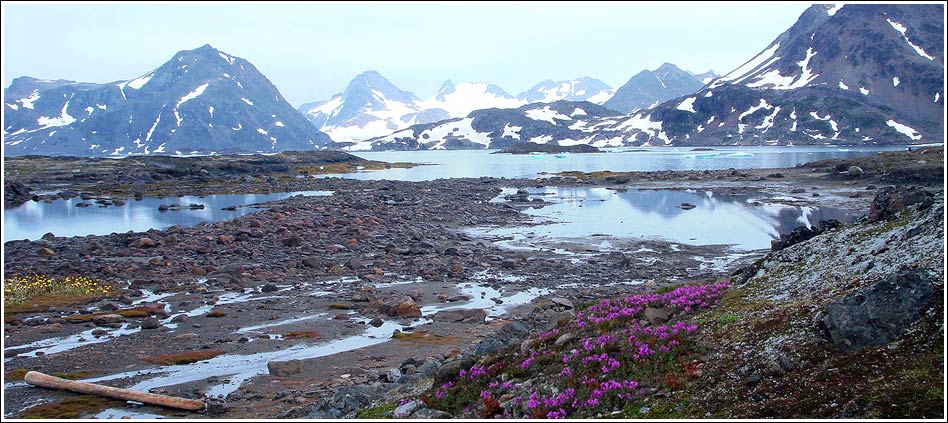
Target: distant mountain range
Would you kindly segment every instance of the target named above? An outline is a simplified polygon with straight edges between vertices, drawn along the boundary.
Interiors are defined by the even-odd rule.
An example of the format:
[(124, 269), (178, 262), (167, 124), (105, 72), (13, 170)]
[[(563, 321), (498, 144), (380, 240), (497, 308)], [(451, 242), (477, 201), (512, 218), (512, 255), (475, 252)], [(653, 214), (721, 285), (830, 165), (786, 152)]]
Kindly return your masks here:
[(448, 79), (433, 97), (423, 100), (411, 93), (400, 89), (375, 71), (367, 71), (354, 78), (343, 92), (334, 96), (328, 101), (302, 104), (299, 109), (317, 128), (327, 133), (337, 142), (357, 142), (403, 129), (413, 125), (466, 116), (474, 110), (492, 108), (516, 108), (532, 102), (551, 102), (565, 99), (572, 100), (587, 100), (602, 103), (612, 95), (613, 89), (603, 82), (592, 78), (584, 78), (568, 81), (545, 81), (516, 96), (511, 95), (496, 85), (484, 83), (454, 83)]
[[(850, 4), (846, 5), (815, 5), (806, 10), (792, 27), (775, 39), (766, 49), (736, 69), (705, 84), (697, 77), (666, 63), (654, 71), (639, 72), (602, 105), (630, 115), (568, 114), (569, 107), (586, 110), (587, 106), (579, 103), (557, 105), (558, 112), (540, 112), (532, 106), (509, 111), (493, 111), (508, 125), (504, 131), (470, 122), (470, 130), (463, 123), (479, 114), (473, 111), (467, 119), (438, 122), (347, 146), (349, 150), (502, 147), (513, 141), (604, 146), (660, 146), (835, 144), (875, 145), (944, 142), (944, 4)], [(649, 91), (657, 86), (686, 92), (665, 102)], [(510, 138), (514, 127), (532, 128), (529, 137)], [(526, 123), (525, 117), (539, 122)]]
[(151, 72), (134, 79), (106, 84), (85, 83), (64, 80), (50, 81), (26, 77), (17, 78), (4, 93), (4, 155), (9, 156), (23, 155), (120, 156), (135, 154), (190, 154), (272, 152), (291, 150), (311, 150), (321, 148), (332, 142), (327, 135), (319, 131), (286, 101), (272, 84), (249, 62), (207, 46), (179, 52), (169, 61)]
[(425, 100), (397, 87), (373, 70), (358, 75), (340, 95), (294, 109), (250, 62), (207, 46), (177, 53), (169, 62), (138, 78), (104, 84), (18, 77), (4, 93), (4, 155), (123, 156), (133, 154), (208, 154), (344, 148), (352, 150), (502, 148), (520, 143), (587, 144), (598, 147), (675, 145), (680, 146), (826, 144), (876, 145), (944, 142), (944, 4), (851, 4), (811, 6), (792, 26), (746, 63), (718, 78), (712, 71), (695, 75), (667, 63), (654, 70), (639, 72), (616, 91), (600, 80), (545, 81), (515, 96), (492, 84), (445, 82), (434, 96)]

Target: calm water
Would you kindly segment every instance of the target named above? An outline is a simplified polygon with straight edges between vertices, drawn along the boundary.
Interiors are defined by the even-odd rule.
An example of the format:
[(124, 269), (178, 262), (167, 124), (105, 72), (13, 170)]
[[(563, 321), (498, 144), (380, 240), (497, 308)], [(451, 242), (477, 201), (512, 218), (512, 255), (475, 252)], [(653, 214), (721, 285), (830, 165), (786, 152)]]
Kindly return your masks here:
[(357, 156), (372, 160), (395, 162), (433, 163), (433, 166), (422, 166), (409, 169), (392, 169), (334, 176), (361, 179), (382, 179), (416, 181), (446, 178), (491, 176), (513, 178), (532, 178), (543, 172), (552, 173), (571, 170), (588, 172), (605, 170), (618, 171), (695, 170), (706, 170), (736, 168), (772, 168), (791, 167), (804, 163), (827, 159), (865, 157), (884, 151), (904, 150), (905, 146), (889, 147), (858, 147), (816, 146), (812, 147), (714, 147), (714, 151), (694, 151), (689, 147), (660, 147), (616, 149), (606, 153), (572, 154), (560, 159), (551, 154), (541, 156), (498, 154), (490, 154), (493, 150), (355, 152)]
[[(881, 147), (867, 148), (828, 146), (811, 147), (714, 147), (714, 151), (694, 151), (690, 148), (659, 148), (619, 149), (593, 154), (571, 154), (566, 157), (494, 154), (487, 150), (389, 152), (361, 152), (356, 155), (373, 160), (430, 163), (435, 165), (338, 175), (358, 179), (382, 179), (416, 181), (443, 178), (489, 176), (515, 178), (534, 178), (545, 172), (550, 173), (570, 170), (590, 172), (603, 170), (622, 171), (687, 170), (790, 167), (807, 162), (833, 158), (865, 157), (883, 151), (901, 150), (906, 147)], [(48, 204), (31, 202), (12, 209), (4, 209), (3, 240), (37, 239), (49, 231), (58, 236), (102, 235), (116, 232), (141, 231), (225, 220), (253, 212), (255, 209), (219, 210), (224, 207), (279, 200), (298, 193), (214, 195), (203, 198), (188, 196), (176, 198), (132, 200), (121, 206), (76, 208), (79, 199), (58, 200)], [(735, 202), (716, 198), (692, 211), (669, 208), (658, 210), (642, 204), (661, 199), (639, 200), (639, 206), (627, 206), (641, 211), (643, 222), (667, 227), (671, 234), (681, 230), (680, 238), (699, 229), (710, 232), (716, 231), (714, 222), (736, 222), (748, 219), (744, 226), (764, 228), (758, 232), (774, 235), (773, 224), (761, 222), (772, 220), (764, 214), (746, 212), (747, 206), (737, 209), (727, 205)], [(551, 208), (544, 208), (540, 213), (555, 210), (575, 223), (557, 230), (566, 235), (583, 232), (585, 228), (611, 227), (615, 222), (603, 223), (604, 216), (619, 216), (629, 211), (616, 205), (622, 202), (630, 204), (632, 195), (649, 196), (654, 194), (629, 192), (618, 197), (627, 199), (613, 202), (607, 194), (591, 191), (584, 196), (606, 196), (601, 204), (570, 209), (570, 202)], [(722, 229), (720, 236), (698, 235), (701, 242), (746, 237), (748, 233)], [(159, 204), (186, 204), (205, 204), (204, 210), (184, 210), (158, 212)], [(695, 204), (694, 194), (668, 193), (662, 201), (686, 201)], [(709, 210), (735, 209), (730, 215), (708, 214)], [(302, 193), (306, 195), (329, 195), (319, 191)], [(607, 215), (593, 214), (592, 209), (605, 211)], [(616, 228), (625, 228), (630, 224), (622, 223)], [(594, 233), (605, 232), (600, 229), (589, 229)], [(640, 229), (628, 227), (631, 234)]]
[[(332, 191), (304, 191), (298, 192), (263, 194), (243, 194), (211, 195), (204, 197), (191, 196), (158, 198), (146, 197), (139, 201), (129, 199), (124, 206), (101, 207), (92, 200), (71, 199), (67, 200), (55, 200), (50, 203), (29, 201), (16, 208), (4, 209), (3, 241), (26, 239), (35, 240), (50, 232), (58, 236), (101, 235), (131, 231), (142, 232), (153, 228), (162, 229), (175, 225), (190, 226), (203, 222), (217, 222), (256, 212), (257, 208), (241, 208), (231, 211), (220, 210), (225, 207), (246, 205), (284, 199), (296, 195), (331, 195)], [(178, 210), (158, 211), (158, 205), (178, 204), (183, 206), (202, 203), (205, 207), (201, 210)], [(91, 207), (75, 207), (79, 202), (92, 203)]]
[[(762, 194), (746, 195), (723, 195), (705, 191), (633, 190), (622, 192), (601, 188), (566, 187), (529, 190), (532, 195), (556, 203), (537, 209), (525, 209), (524, 213), (558, 222), (539, 226), (506, 228), (480, 228), (473, 232), (482, 234), (520, 237), (528, 233), (533, 242), (561, 238), (587, 238), (595, 233), (618, 237), (657, 239), (693, 245), (728, 244), (743, 250), (765, 249), (770, 247), (770, 241), (802, 225), (813, 226), (821, 220), (835, 219), (844, 222), (850, 222), (859, 216), (840, 209), (804, 207), (772, 203), (773, 198)], [(686, 210), (679, 207), (683, 202), (695, 205), (694, 209)], [(502, 196), (517, 191), (509, 188), (495, 200), (501, 201)], [(780, 197), (781, 201), (792, 202), (792, 197)], [(517, 241), (531, 241), (525, 237)]]

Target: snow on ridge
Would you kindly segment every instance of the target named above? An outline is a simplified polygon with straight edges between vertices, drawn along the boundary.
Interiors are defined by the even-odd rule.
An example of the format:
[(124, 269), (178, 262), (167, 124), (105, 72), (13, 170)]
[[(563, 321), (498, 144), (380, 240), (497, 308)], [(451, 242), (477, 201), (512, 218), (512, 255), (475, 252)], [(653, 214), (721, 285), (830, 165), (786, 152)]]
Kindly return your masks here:
[(844, 83), (842, 79), (839, 82), (839, 88), (846, 90), (850, 89), (849, 88), (848, 86), (844, 84)]
[(156, 120), (146, 135), (146, 141), (150, 141), (150, 139), (155, 129), (159, 123), (161, 118), (160, 112)]
[(784, 76), (780, 74), (779, 70), (774, 69), (762, 74), (758, 75), (755, 82), (746, 84), (747, 87), (761, 87), (769, 84), (771, 89), (787, 90), (801, 88), (817, 77), (809, 67), (809, 60), (817, 54), (812, 48), (808, 48), (804, 59), (796, 63), (801, 69), (800, 75), (796, 77), (790, 76)]
[(899, 85), (900, 81), (901, 80), (897, 77), (892, 77), (893, 87), (897, 87)]
[(901, 124), (891, 119), (886, 122), (888, 126), (892, 127), (898, 132), (908, 137), (914, 141), (920, 140), (923, 136), (920, 134), (918, 134), (916, 130), (903, 124)]
[(202, 95), (205, 90), (208, 86), (210, 82), (206, 82), (181, 98), (176, 104), (175, 108), (180, 107), (184, 103), (198, 97), (198, 96)]
[(28, 97), (22, 98), (15, 101), (19, 102), (22, 107), (29, 109), (33, 109), (33, 103), (40, 98), (39, 90), (33, 90)]
[(916, 52), (920, 56), (933, 61), (935, 58), (927, 54), (921, 47), (917, 45), (912, 43), (906, 35), (907, 27), (887, 18), (887, 22), (898, 32), (900, 33), (907, 44), (913, 48)]
[(774, 124), (775, 118), (780, 111), (780, 107), (776, 106), (771, 114), (765, 117), (761, 124), (755, 127), (755, 129), (762, 129), (765, 134)]
[(253, 102), (250, 100), (246, 98), (241, 98), (241, 100), (242, 100), (249, 105), (253, 106)]
[(44, 116), (40, 116), (37, 120), (37, 124), (40, 125), (40, 129), (44, 129), (52, 127), (66, 126), (71, 124), (77, 120), (75, 118), (68, 114), (67, 110), (69, 103), (74, 95), (74, 93), (65, 103), (61, 111), (60, 116), (51, 118)]
[(222, 52), (218, 51), (219, 56), (223, 58), (225, 60), (230, 64), (233, 65), (235, 60), (234, 57), (233, 57)]
[(555, 125), (558, 124), (554, 119), (567, 120), (572, 120), (570, 117), (559, 113), (547, 106), (540, 109), (534, 109), (528, 110), (524, 113), (528, 118), (539, 121), (546, 121)]
[(869, 90), (864, 87), (860, 87), (859, 91), (864, 95), (868, 96), (870, 92), (870, 90)]
[(742, 113), (738, 117), (738, 122), (742, 121), (744, 117), (752, 114), (761, 109), (771, 110), (774, 106), (769, 105), (765, 99), (760, 99), (759, 104), (755, 106), (751, 106), (748, 110)]
[(696, 99), (695, 97), (689, 97), (684, 100), (677, 106), (677, 110), (687, 111), (692, 113), (696, 113), (696, 110), (694, 108), (694, 103)]
[(509, 124), (505, 124), (502, 136), (502, 138), (507, 137), (516, 139), (520, 140), (520, 136), (519, 131), (523, 128), (520, 126), (510, 126)]
[(133, 80), (126, 82), (125, 86), (138, 90), (142, 88), (146, 84), (148, 83), (154, 74), (154, 71)]
[(715, 81), (710, 88), (714, 88), (718, 86), (722, 85), (726, 82), (733, 81), (749, 73), (757, 68), (763, 63), (772, 57), (779, 47), (781, 43), (775, 43), (774, 45), (762, 52), (741, 66)]
[(845, 4), (840, 3), (842, 4), (836, 4), (831, 8), (826, 11), (829, 16), (834, 16)]

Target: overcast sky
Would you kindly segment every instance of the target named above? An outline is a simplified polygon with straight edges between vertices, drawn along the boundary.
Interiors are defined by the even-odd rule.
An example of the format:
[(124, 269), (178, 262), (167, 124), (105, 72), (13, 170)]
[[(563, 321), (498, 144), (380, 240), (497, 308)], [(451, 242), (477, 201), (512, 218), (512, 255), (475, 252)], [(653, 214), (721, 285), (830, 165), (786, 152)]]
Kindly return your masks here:
[(638, 72), (669, 62), (692, 72), (716, 71), (724, 74), (752, 57), (793, 24), (810, 3), (612, 3), (373, 3), (181, 3), (129, 4), (115, 3), (59, 4), (2, 2), (2, 80), (5, 88), (18, 76), (103, 83), (134, 78), (162, 65), (178, 51), (208, 45), (248, 60), (264, 73), (294, 107), (306, 102), (324, 100), (343, 90), (354, 75), (373, 68), (399, 87), (423, 98), (431, 97), (445, 80), (492, 82), (514, 95), (543, 80), (565, 80), (589, 75), (617, 88)]

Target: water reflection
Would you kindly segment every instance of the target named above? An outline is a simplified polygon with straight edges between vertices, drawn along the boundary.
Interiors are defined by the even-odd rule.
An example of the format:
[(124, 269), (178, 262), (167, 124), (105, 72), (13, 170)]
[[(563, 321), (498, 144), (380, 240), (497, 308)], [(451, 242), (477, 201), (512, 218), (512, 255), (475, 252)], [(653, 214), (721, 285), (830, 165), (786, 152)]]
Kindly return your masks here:
[[(771, 240), (801, 225), (814, 225), (820, 220), (835, 219), (845, 223), (854, 220), (858, 215), (840, 209), (797, 206), (773, 203), (765, 194), (729, 195), (715, 194), (709, 191), (633, 190), (619, 192), (603, 188), (566, 187), (531, 190), (531, 198), (540, 197), (555, 203), (544, 207), (526, 209), (524, 213), (543, 218), (552, 219), (557, 222), (529, 227), (478, 229), (477, 233), (502, 236), (530, 234), (535, 238), (583, 238), (598, 234), (620, 237), (659, 239), (693, 245), (728, 244), (744, 250), (769, 248)], [(682, 209), (682, 202), (694, 205), (693, 209)], [(514, 191), (508, 189), (501, 197)]]
[(743, 147), (714, 147), (714, 151), (695, 151), (689, 147), (646, 147), (613, 149), (607, 152), (586, 154), (571, 154), (565, 157), (557, 157), (551, 154), (539, 156), (524, 155), (490, 154), (497, 150), (411, 151), (357, 152), (353, 154), (367, 159), (394, 162), (431, 163), (435, 166), (423, 166), (407, 169), (396, 168), (378, 171), (370, 171), (332, 176), (369, 180), (382, 179), (416, 181), (448, 178), (488, 176), (514, 178), (532, 178), (543, 172), (581, 171), (586, 172), (607, 170), (616, 171), (703, 170), (738, 168), (744, 169), (759, 168), (784, 168), (819, 160), (864, 157), (883, 151), (905, 150), (905, 146), (881, 147), (854, 147), (822, 146), (776, 147), (747, 146)]
[[(312, 196), (331, 195), (333, 191), (302, 191), (282, 193), (209, 195), (205, 197), (189, 196), (160, 198), (148, 197), (138, 200), (130, 200), (121, 206), (101, 207), (90, 200), (83, 200), (76, 198), (65, 200), (55, 200), (49, 203), (28, 201), (17, 208), (4, 208), (3, 240), (31, 239), (35, 241), (50, 231), (57, 236), (101, 235), (131, 231), (142, 232), (153, 228), (162, 229), (175, 225), (190, 226), (204, 222), (217, 222), (252, 213), (258, 210), (254, 208), (238, 208), (234, 210), (220, 210), (225, 207), (246, 205), (279, 200), (296, 195)], [(175, 204), (185, 208), (179, 210), (159, 211), (157, 206)], [(186, 209), (191, 204), (202, 204), (205, 208), (194, 210)], [(76, 203), (92, 203), (91, 207), (76, 207)]]

